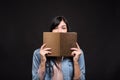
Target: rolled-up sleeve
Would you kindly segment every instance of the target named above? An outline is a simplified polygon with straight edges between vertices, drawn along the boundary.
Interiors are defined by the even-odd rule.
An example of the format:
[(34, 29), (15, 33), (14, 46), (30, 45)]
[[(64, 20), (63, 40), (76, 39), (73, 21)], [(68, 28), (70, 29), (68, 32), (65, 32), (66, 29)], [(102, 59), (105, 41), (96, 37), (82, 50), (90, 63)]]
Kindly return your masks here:
[(81, 70), (80, 80), (85, 80), (85, 63), (84, 54), (82, 50), (82, 53), (79, 59), (80, 70)]
[(34, 51), (33, 55), (32, 68), (32, 80), (39, 80), (38, 69), (39, 69), (40, 59), (40, 54), (39, 53), (40, 49), (38, 49)]

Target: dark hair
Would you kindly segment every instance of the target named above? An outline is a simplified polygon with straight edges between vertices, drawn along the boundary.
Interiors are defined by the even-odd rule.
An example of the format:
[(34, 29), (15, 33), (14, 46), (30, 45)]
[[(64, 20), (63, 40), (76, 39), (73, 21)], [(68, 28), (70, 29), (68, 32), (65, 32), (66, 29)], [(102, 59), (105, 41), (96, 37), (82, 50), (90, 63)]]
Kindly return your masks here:
[(50, 30), (48, 31), (52, 32), (52, 30), (56, 28), (60, 23), (62, 20), (66, 23), (67, 27), (67, 32), (71, 31), (70, 30), (70, 29), (67, 19), (63, 16), (59, 16), (55, 17), (52, 21), (50, 26)]

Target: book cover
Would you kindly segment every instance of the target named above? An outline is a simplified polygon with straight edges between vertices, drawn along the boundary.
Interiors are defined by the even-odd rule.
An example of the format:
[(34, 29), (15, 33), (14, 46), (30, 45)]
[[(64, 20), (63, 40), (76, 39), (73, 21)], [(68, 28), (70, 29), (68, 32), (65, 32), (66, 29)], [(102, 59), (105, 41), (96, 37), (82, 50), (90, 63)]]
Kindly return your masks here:
[(72, 52), (70, 49), (70, 48), (77, 47), (76, 45), (77, 39), (77, 33), (75, 32), (59, 33), (60, 32), (55, 33), (51, 32), (43, 32), (43, 43), (46, 43), (46, 46), (44, 46), (48, 48), (52, 48), (51, 51), (52, 53), (46, 56), (71, 56), (71, 52)]

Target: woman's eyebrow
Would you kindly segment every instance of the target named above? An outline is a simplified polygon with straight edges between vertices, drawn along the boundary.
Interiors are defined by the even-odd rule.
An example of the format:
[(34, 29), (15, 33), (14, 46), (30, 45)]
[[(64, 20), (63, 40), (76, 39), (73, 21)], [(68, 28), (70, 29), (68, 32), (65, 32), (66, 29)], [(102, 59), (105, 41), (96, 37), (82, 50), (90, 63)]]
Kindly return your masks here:
[(63, 25), (61, 26), (65, 26), (67, 25)]

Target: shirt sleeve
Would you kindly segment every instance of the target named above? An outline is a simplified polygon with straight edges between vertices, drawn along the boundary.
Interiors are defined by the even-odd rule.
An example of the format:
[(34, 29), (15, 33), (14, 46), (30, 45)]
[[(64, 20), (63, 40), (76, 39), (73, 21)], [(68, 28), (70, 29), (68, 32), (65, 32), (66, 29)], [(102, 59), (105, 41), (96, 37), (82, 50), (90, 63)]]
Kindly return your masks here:
[(38, 69), (39, 69), (40, 59), (40, 53), (39, 55), (40, 49), (38, 49), (34, 51), (33, 55), (32, 68), (32, 80), (39, 80)]
[(82, 50), (82, 53), (79, 59), (80, 70), (81, 70), (80, 80), (85, 80), (85, 63), (84, 54)]

